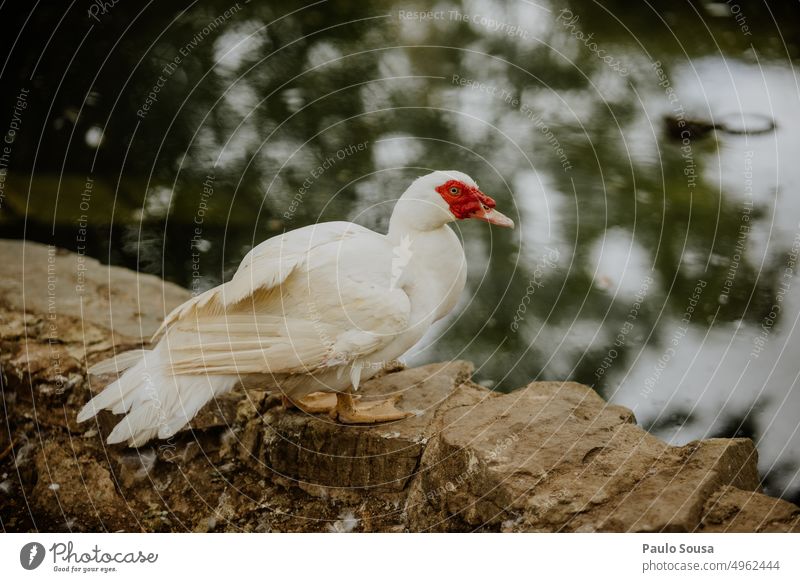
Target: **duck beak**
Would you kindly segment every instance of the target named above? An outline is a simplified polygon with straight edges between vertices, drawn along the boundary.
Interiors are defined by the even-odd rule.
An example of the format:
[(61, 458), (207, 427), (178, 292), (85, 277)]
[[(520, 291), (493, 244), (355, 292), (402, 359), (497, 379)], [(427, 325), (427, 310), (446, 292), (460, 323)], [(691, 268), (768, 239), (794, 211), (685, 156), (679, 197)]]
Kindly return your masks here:
[(515, 225), (513, 220), (493, 208), (484, 206), (481, 210), (472, 215), (471, 217), (492, 224), (502, 227), (514, 228)]

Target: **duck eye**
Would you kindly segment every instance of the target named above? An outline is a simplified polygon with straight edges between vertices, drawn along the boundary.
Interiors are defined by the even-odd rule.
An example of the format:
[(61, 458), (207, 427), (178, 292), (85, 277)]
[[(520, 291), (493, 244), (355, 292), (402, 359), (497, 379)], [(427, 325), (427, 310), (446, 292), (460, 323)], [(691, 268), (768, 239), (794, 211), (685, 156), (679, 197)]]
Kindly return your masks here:
[(460, 188), (454, 186), (449, 189), (450, 194), (454, 195), (458, 195), (460, 192)]

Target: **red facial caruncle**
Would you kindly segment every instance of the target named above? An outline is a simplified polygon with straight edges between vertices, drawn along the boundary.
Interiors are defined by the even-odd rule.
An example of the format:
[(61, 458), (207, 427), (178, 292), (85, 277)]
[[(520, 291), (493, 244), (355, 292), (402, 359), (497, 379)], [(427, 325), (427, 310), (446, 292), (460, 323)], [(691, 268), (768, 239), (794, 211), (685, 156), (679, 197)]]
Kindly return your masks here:
[(499, 226), (514, 227), (513, 221), (495, 209), (496, 204), (494, 200), (480, 191), (477, 187), (471, 186), (459, 180), (452, 179), (437, 187), (436, 190), (448, 205), (451, 213), (458, 219), (476, 218)]

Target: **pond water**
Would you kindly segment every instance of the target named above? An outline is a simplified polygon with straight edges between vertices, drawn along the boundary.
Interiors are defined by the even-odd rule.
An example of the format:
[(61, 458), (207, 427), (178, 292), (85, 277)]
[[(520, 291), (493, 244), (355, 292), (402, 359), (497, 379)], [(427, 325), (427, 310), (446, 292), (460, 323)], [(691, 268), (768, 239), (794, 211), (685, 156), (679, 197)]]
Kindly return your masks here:
[(0, 224), (4, 235), (79, 248), (106, 262), (154, 273), (199, 292), (228, 278), (251, 246), (277, 233), (319, 221), (345, 219), (384, 231), (394, 201), (413, 178), (436, 168), (468, 172), (518, 225), (514, 232), (459, 222), (469, 261), (468, 289), (456, 311), (409, 354), (411, 364), (462, 357), (477, 363), (476, 379), (505, 392), (537, 380), (573, 380), (591, 385), (607, 399), (630, 407), (648, 430), (677, 444), (712, 436), (746, 436), (756, 439), (765, 486), (770, 494), (800, 501), (799, 360), (800, 277), (796, 277), (800, 237), (800, 86), (795, 68), (800, 52), (800, 10), (795, 2), (767, 9), (759, 2), (566, 2), (380, 2), (252, 3), (214, 0), (174, 7), (123, 3), (91, 11), (48, 6), (18, 15), (19, 38), (2, 73), (4, 127), (16, 127), (3, 184)]

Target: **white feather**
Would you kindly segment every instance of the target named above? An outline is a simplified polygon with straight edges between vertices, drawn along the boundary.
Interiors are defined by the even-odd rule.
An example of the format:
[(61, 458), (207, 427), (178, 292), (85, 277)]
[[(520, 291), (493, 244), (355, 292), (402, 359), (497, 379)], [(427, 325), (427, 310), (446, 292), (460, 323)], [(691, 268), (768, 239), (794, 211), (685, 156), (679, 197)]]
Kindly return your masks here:
[(111, 358), (102, 361), (92, 366), (88, 370), (89, 374), (98, 375), (113, 373), (119, 373), (129, 368), (140, 361), (149, 350), (138, 349), (121, 353)]

